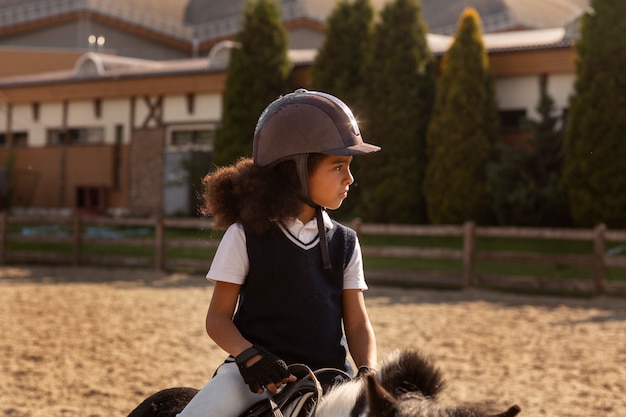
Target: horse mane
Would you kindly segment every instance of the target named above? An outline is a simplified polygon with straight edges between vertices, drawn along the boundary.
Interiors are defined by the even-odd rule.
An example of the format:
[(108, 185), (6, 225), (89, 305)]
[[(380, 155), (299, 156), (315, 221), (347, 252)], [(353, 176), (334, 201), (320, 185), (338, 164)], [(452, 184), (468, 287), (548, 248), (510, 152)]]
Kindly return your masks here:
[[(383, 401), (379, 410), (370, 410), (374, 417), (384, 417), (394, 408), (395, 398), (401, 397), (406, 398), (413, 395), (424, 399), (429, 403), (433, 403), (437, 396), (444, 388), (445, 384), (441, 372), (430, 359), (416, 350), (406, 349), (395, 351), (389, 354), (376, 371), (367, 376), (367, 384), (360, 388), (360, 392), (356, 395), (350, 417), (359, 417), (367, 410), (368, 402), (368, 393), (376, 392), (376, 397)], [(370, 397), (369, 406), (373, 405)]]
[(395, 397), (411, 392), (417, 392), (427, 398), (435, 399), (440, 392), (445, 388), (445, 382), (440, 371), (429, 358), (417, 351), (413, 350), (398, 350), (393, 352), (382, 363), (380, 369), (376, 372), (376, 376), (380, 384), (390, 393)]
[[(482, 405), (474, 405), (451, 407), (447, 407), (437, 401), (437, 397), (443, 390), (445, 385), (441, 372), (428, 357), (415, 350), (394, 351), (381, 365), (380, 369), (376, 373), (367, 376), (367, 403), (369, 407), (368, 417), (514, 417), (522, 410), (516, 404), (504, 412), (495, 414), (487, 409)], [(366, 408), (358, 402), (350, 417), (362, 416)]]

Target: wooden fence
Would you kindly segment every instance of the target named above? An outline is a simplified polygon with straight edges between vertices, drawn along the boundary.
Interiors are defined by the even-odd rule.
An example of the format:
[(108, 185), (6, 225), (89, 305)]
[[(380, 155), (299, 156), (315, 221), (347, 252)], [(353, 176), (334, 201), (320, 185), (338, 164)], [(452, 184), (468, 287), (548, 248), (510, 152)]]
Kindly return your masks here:
[[(366, 270), (367, 281), (373, 284), (456, 288), (482, 287), (562, 293), (575, 293), (599, 295), (626, 295), (626, 281), (607, 279), (607, 268), (626, 268), (626, 256), (607, 253), (607, 242), (626, 242), (626, 231), (608, 230), (603, 224), (591, 229), (563, 229), (496, 227), (481, 227), (469, 222), (463, 225), (433, 226), (411, 225), (365, 224), (356, 221), (350, 225), (361, 235), (456, 237), (462, 241), (461, 249), (430, 247), (400, 246), (383, 247), (362, 246), (364, 257), (379, 257), (454, 260), (462, 264), (462, 271), (457, 274), (429, 273), (410, 271)], [(83, 216), (61, 217), (10, 216), (0, 212), (0, 265), (32, 263), (153, 267), (160, 270), (184, 269), (205, 272), (210, 264), (210, 255), (204, 260), (166, 257), (166, 248), (216, 248), (219, 242), (215, 239), (166, 238), (166, 228), (189, 229), (211, 229), (210, 220), (194, 218), (180, 219), (158, 217), (154, 218), (116, 218)], [(592, 243), (593, 250), (587, 254), (552, 254), (535, 252), (494, 250), (490, 251), (477, 250), (476, 239), (483, 237), (518, 239), (549, 239), (586, 241)], [(570, 265), (590, 268), (588, 279), (552, 279), (548, 277), (477, 274), (476, 264), (489, 261), (551, 265)], [(154, 257), (89, 255), (83, 253), (86, 244), (113, 244), (117, 246), (153, 247)], [(85, 224), (106, 228), (125, 227), (144, 227), (154, 231), (149, 237), (118, 237), (113, 239), (84, 234)], [(31, 226), (55, 225), (65, 231), (65, 235), (34, 234), (30, 236), (15, 232), (15, 226), (21, 224)], [(30, 249), (10, 250), (8, 245), (15, 242), (24, 247), (29, 242), (37, 243), (64, 244), (72, 249), (63, 253)]]
[[(469, 222), (459, 226), (419, 226), (397, 225), (357, 224), (352, 225), (359, 234), (371, 234), (417, 236), (459, 237), (462, 241), (462, 249), (411, 247), (363, 247), (363, 256), (385, 256), (427, 259), (439, 259), (460, 260), (462, 264), (462, 273), (458, 275), (431, 274), (385, 271), (367, 271), (368, 281), (393, 283), (401, 285), (411, 285), (444, 286), (466, 288), (478, 286), (506, 289), (514, 289), (561, 293), (572, 293), (626, 295), (626, 281), (607, 281), (607, 267), (626, 268), (626, 257), (607, 254), (606, 247), (608, 242), (626, 242), (626, 231), (609, 231), (604, 224), (591, 229), (560, 229), (504, 227), (481, 227)], [(536, 252), (495, 250), (491, 251), (481, 251), (476, 249), (476, 239), (481, 237), (516, 239), (544, 239), (575, 240), (592, 242), (593, 252), (586, 254), (550, 254)], [(493, 261), (551, 265), (568, 265), (588, 267), (590, 271), (589, 278), (584, 280), (577, 279), (557, 280), (544, 277), (508, 275), (488, 275), (476, 273), (476, 263), (487, 261)]]

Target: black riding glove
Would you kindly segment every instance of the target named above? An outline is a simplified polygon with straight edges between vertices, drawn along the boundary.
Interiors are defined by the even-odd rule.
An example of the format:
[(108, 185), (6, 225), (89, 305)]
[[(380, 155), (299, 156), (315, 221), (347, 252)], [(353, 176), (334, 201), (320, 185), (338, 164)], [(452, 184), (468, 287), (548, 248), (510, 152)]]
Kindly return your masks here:
[[(285, 362), (258, 345), (254, 345), (247, 349), (236, 357), (235, 361), (244, 380), (252, 392), (257, 393), (259, 389), (265, 387), (269, 384), (273, 383), (275, 384), (280, 383), (285, 379), (289, 377), (290, 373)], [(244, 364), (255, 355), (260, 355), (262, 358), (248, 367)]]

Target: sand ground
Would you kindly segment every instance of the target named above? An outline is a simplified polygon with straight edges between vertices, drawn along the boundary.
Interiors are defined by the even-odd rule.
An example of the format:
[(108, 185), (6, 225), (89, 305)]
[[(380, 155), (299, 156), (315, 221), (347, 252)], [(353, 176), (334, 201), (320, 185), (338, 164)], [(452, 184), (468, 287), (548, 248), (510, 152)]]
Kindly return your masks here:
[[(164, 273), (149, 270), (42, 267), (2, 267), (0, 273), (0, 415), (14, 417), (97, 417), (126, 416), (143, 398), (160, 389), (175, 386), (201, 387), (224, 357), (223, 353), (204, 333), (204, 316), (213, 288), (201, 275)], [(485, 402), (503, 409), (515, 403), (523, 407), (521, 416), (570, 417), (623, 416), (626, 411), (626, 298), (583, 299), (509, 294), (477, 290), (465, 291), (441, 291), (380, 287), (376, 286), (365, 292), (368, 308), (377, 336), (380, 358), (396, 348), (417, 348), (434, 358), (449, 383), (442, 399), (446, 402)]]

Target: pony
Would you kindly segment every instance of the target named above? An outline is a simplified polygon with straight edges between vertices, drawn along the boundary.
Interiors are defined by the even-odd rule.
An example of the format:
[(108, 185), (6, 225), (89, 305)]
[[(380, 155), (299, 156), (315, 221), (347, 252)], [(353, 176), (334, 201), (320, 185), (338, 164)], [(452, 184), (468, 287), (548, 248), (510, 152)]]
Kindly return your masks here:
[[(326, 388), (319, 400), (303, 415), (319, 417), (515, 417), (522, 409), (515, 404), (503, 412), (494, 412), (481, 405), (444, 406), (437, 400), (446, 386), (441, 372), (428, 357), (413, 348), (394, 351), (380, 364), (378, 369), (361, 377), (338, 383)], [(176, 387), (162, 390), (148, 397), (131, 412), (127, 417), (175, 417), (199, 390), (189, 387)], [(268, 407), (267, 414), (257, 414), (261, 417), (278, 415)], [(289, 414), (286, 410), (284, 416), (299, 417), (303, 414)], [(252, 415), (249, 410), (240, 416)]]

